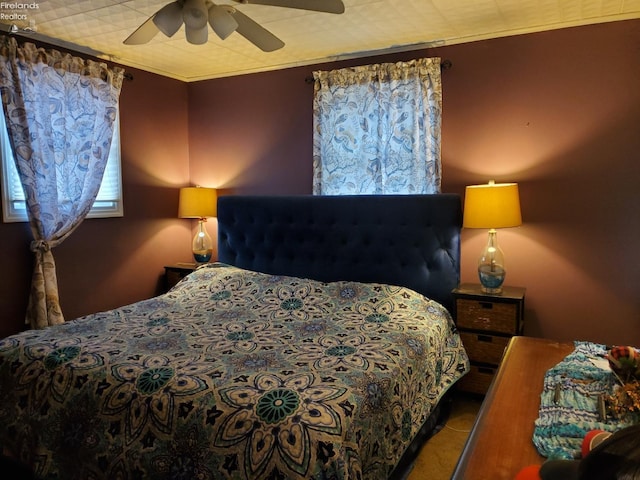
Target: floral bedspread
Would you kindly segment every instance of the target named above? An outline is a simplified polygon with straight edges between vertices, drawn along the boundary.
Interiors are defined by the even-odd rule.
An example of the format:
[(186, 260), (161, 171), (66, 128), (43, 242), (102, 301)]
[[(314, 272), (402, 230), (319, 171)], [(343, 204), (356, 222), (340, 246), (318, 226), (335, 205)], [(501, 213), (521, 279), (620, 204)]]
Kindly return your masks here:
[(392, 286), (346, 282), (328, 283), (257, 273), (215, 263), (195, 271), (165, 295), (113, 310), (96, 314), (43, 330), (25, 332), (0, 340), (0, 444), (32, 467), (40, 478), (57, 479), (358, 479), (384, 479), (390, 474), (405, 449), (445, 391), (468, 370), (468, 359), (446, 309), (410, 290)]

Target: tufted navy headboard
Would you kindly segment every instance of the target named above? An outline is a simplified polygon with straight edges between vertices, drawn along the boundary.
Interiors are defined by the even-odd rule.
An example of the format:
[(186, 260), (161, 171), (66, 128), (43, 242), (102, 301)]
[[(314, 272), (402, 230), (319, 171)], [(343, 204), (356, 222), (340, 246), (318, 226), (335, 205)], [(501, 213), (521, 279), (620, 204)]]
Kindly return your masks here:
[(459, 284), (460, 246), (459, 235), (462, 222), (461, 198), (453, 193), (432, 195), (336, 196), (224, 196), (218, 198), (218, 239), (219, 261), (246, 269), (266, 273), (310, 278), (322, 281), (344, 280), (383, 283), (407, 287), (441, 303), (451, 311), (452, 303), (451, 290)]

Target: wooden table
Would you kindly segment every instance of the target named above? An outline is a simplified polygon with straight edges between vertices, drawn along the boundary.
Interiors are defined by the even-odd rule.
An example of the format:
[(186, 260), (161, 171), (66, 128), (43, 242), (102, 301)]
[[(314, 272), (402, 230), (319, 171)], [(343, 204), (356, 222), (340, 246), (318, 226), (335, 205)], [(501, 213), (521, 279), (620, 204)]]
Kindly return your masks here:
[(512, 480), (524, 466), (544, 463), (544, 457), (540, 456), (532, 442), (534, 423), (538, 415), (544, 376), (546, 372), (574, 350), (573, 343), (560, 343), (544, 339), (516, 336), (511, 339), (495, 378), (485, 398), (452, 478), (456, 480)]

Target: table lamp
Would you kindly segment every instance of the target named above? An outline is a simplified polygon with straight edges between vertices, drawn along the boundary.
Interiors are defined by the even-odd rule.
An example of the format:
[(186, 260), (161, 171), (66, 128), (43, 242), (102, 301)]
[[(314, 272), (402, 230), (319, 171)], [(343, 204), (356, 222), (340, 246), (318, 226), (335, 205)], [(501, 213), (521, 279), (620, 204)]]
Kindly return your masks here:
[(497, 242), (497, 229), (518, 226), (522, 223), (520, 207), (518, 185), (514, 183), (496, 183), (492, 180), (488, 184), (467, 186), (465, 192), (463, 228), (489, 228), (488, 242), (482, 253), (478, 263), (478, 272), (483, 291), (487, 293), (501, 293), (506, 273), (504, 262), (504, 255)]
[(217, 194), (216, 189), (212, 188), (196, 187), (186, 187), (180, 189), (179, 202), (179, 211), (178, 213), (180, 218), (197, 218), (199, 222), (198, 226), (198, 230), (193, 240), (192, 249), (194, 258), (197, 263), (206, 263), (211, 259), (213, 251), (213, 242), (205, 227), (205, 223), (208, 217), (215, 217), (217, 213)]

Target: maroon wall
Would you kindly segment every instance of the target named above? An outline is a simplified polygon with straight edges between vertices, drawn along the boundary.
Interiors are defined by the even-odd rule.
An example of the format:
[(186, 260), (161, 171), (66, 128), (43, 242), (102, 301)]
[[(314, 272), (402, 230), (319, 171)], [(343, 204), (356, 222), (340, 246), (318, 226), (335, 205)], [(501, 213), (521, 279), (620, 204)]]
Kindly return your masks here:
[[(138, 71), (127, 69), (135, 78), (124, 82), (120, 98), (122, 174), (123, 178), (124, 218), (88, 219), (64, 242), (53, 250), (56, 261), (61, 304), (64, 315), (68, 319), (148, 298), (158, 293), (164, 264), (190, 260), (191, 221), (177, 218), (178, 187), (189, 184), (189, 156), (187, 126), (187, 87), (185, 83)], [(32, 264), (30, 249), (31, 234), (26, 223), (0, 224), (0, 264), (2, 271), (0, 282), (0, 337), (17, 332), (23, 328)]]
[[(451, 60), (454, 66), (443, 73), (443, 191), (462, 193), (466, 184), (485, 183), (490, 179), (519, 182), (524, 223), (520, 228), (502, 230), (498, 235), (507, 259), (507, 284), (527, 287), (525, 334), (565, 340), (580, 339), (610, 343), (640, 343), (639, 256), (636, 246), (640, 231), (638, 213), (640, 86), (640, 21), (633, 20), (476, 42), (415, 52), (199, 82), (189, 85), (189, 137), (192, 181), (204, 181), (232, 193), (311, 193), (313, 86), (304, 82), (314, 69), (326, 70), (349, 65), (405, 60), (429, 55)], [(462, 238), (462, 281), (477, 282), (476, 261), (486, 239), (486, 231), (464, 230)]]
[[(164, 264), (190, 260), (191, 222), (176, 218), (178, 187), (191, 183), (218, 187), (229, 193), (310, 193), (311, 187), (313, 86), (304, 82), (313, 70), (437, 55), (453, 61), (453, 68), (443, 73), (443, 191), (463, 193), (465, 185), (493, 179), (520, 183), (524, 225), (498, 233), (507, 258), (508, 284), (527, 287), (526, 334), (563, 340), (576, 339), (640, 345), (639, 256), (636, 246), (640, 233), (638, 210), (640, 91), (640, 19), (476, 42), (362, 60), (310, 66), (189, 84), (130, 69), (136, 79), (125, 83), (121, 97), (122, 147), (125, 218), (88, 220), (55, 251), (62, 306), (67, 319), (155, 295)], [(30, 233), (25, 223), (0, 224), (0, 337), (22, 329), (31, 271)], [(462, 231), (462, 281), (476, 281), (475, 262), (487, 236), (483, 230)], [(215, 236), (215, 222), (210, 222), (210, 233)]]

